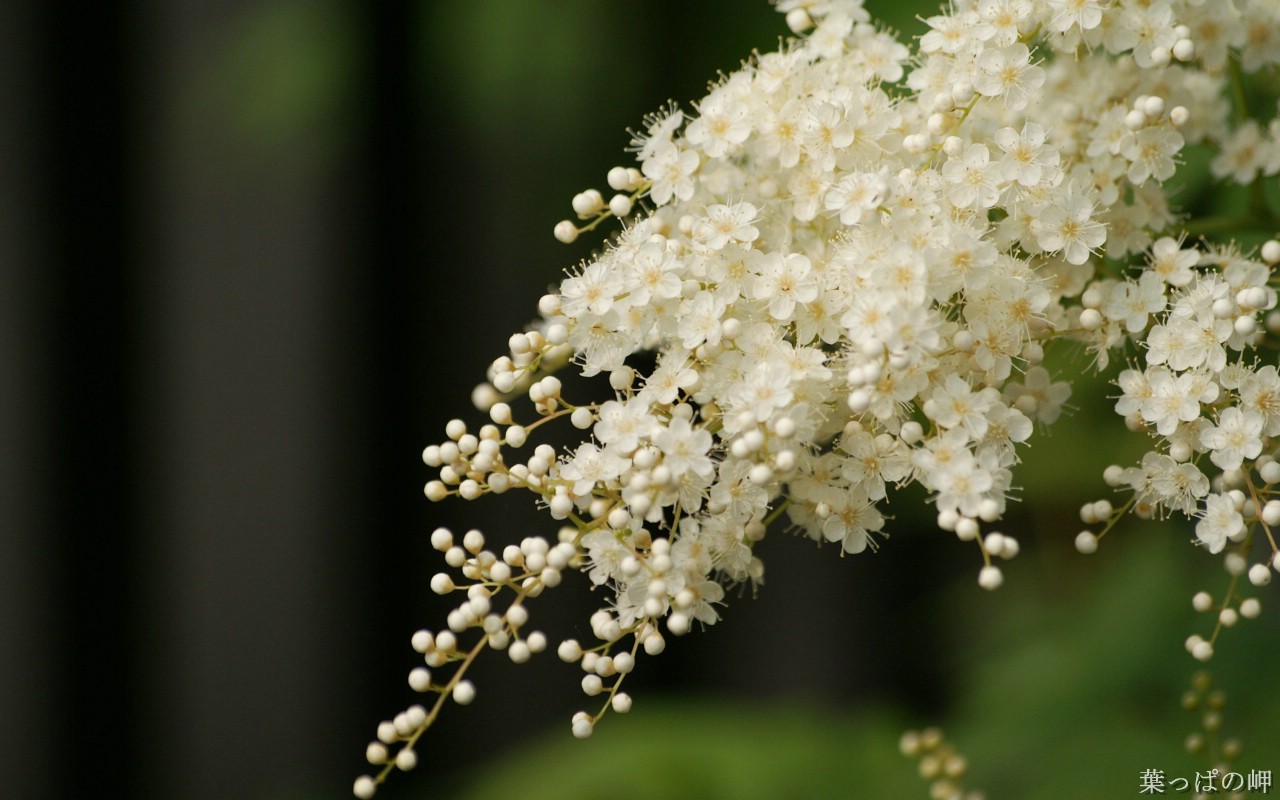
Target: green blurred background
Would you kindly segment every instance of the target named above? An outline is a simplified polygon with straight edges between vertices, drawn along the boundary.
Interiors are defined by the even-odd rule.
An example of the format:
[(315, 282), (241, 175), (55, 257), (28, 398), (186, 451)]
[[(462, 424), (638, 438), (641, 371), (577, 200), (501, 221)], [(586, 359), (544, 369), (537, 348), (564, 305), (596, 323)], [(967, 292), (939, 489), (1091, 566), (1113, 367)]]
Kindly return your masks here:
[[(3, 421), (0, 580), (0, 675), (5, 676), (0, 772), (11, 797), (85, 797), (109, 786), (131, 798), (312, 798), (345, 796), (376, 723), (411, 702), (409, 633), (445, 617), (426, 585), (439, 563), (425, 540), (435, 525), (478, 526), (503, 543), (551, 527), (520, 501), (428, 505), (419, 448), (440, 438), (447, 418), (469, 413), (468, 391), (566, 266), (591, 253), (591, 237), (565, 248), (550, 235), (574, 193), (603, 183), (643, 116), (671, 99), (687, 104), (753, 49), (771, 50), (786, 26), (763, 0), (609, 3), (576, 0), (379, 3), (190, 0), (79, 5), (18, 0), (0, 6), (0, 208), (0, 408)], [(568, 717), (584, 705), (575, 671), (547, 655), (519, 669), (494, 657), (477, 669), (478, 701), (466, 710), (450, 708), (424, 742), (418, 772), (396, 778), (381, 796), (704, 798), (926, 797), (926, 786), (895, 747), (903, 728), (943, 724), (992, 798), (1135, 797), (1144, 768), (1189, 776), (1198, 766), (1180, 747), (1197, 722), (1176, 705), (1194, 667), (1181, 641), (1209, 626), (1189, 609), (1193, 590), (1222, 591), (1227, 578), (1181, 525), (1127, 524), (1090, 559), (1071, 550), (1079, 504), (1102, 496), (1101, 467), (1143, 452), (1109, 411), (1105, 383), (1078, 386), (1073, 413), (1034, 441), (1017, 480), (1023, 498), (1004, 528), (1024, 545), (997, 594), (976, 587), (977, 552), (936, 531), (919, 495), (895, 501), (890, 541), (879, 552), (849, 559), (780, 533), (760, 545), (768, 573), (758, 597), (732, 597), (718, 626), (675, 642), (628, 680), (636, 710), (607, 720), (588, 743), (570, 739)], [(1227, 633), (1213, 668), (1230, 695), (1226, 731), (1245, 740), (1244, 768), (1280, 769), (1280, 715), (1271, 692), (1278, 639), (1274, 613)], [(597, 597), (578, 579), (538, 604), (532, 619), (552, 636), (583, 636)], [(932, 3), (868, 1), (873, 14), (911, 35)], [(1085, 362), (1068, 348), (1050, 354), (1055, 369), (1069, 374)]]

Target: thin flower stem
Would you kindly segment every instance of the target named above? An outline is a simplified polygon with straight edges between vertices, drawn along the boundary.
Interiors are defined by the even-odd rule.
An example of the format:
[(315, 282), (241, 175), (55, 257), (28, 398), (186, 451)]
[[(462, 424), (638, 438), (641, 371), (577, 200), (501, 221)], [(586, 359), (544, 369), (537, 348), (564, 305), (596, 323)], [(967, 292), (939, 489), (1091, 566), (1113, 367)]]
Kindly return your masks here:
[(784, 499), (781, 503), (768, 514), (763, 521), (766, 528), (772, 524), (787, 508), (792, 500), (789, 497)]
[[(402, 748), (413, 749), (420, 738), (432, 725), (438, 716), (444, 705), (477, 657), (488, 645), (488, 636), (482, 636), (467, 654), (455, 671), (449, 682), (442, 688), (425, 721), (403, 744)], [(387, 777), (395, 768), (395, 760), (391, 759), (374, 778), (378, 784), (384, 783)], [(512, 603), (513, 607), (520, 604), (528, 593), (521, 588)]]
[(1228, 69), (1231, 86), (1232, 96), (1237, 123), (1250, 119), (1251, 115), (1248, 103), (1243, 73), (1238, 56), (1233, 52), (1230, 56), (1228, 62)]
[(1183, 223), (1178, 229), (1191, 237), (1212, 236), (1239, 233), (1248, 231), (1267, 232), (1275, 231), (1276, 221), (1263, 207), (1263, 214), (1258, 214), (1256, 208), (1250, 213), (1242, 216), (1222, 217), (1209, 217)]

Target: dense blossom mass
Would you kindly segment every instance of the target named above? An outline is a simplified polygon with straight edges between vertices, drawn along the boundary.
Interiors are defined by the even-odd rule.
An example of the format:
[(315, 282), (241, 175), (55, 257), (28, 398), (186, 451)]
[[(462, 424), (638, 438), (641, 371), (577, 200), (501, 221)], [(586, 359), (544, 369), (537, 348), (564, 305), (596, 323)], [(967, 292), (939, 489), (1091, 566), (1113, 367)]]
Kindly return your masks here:
[[(633, 136), (636, 165), (609, 170), (610, 197), (590, 189), (572, 200), (578, 219), (555, 226), (566, 243), (613, 217), (621, 229), (539, 303), (540, 321), (511, 340), (473, 398), (492, 421), (474, 432), (457, 419), (423, 457), (440, 474), (425, 487), (431, 500), (529, 490), (563, 527), (554, 542), (535, 537), (490, 550), (479, 531), (431, 537), (451, 568), (431, 581), (434, 591), (465, 595), (443, 630), (413, 637), (427, 664), (410, 674), (412, 687), (436, 698), (383, 724), (367, 756), (384, 771), (358, 780), (355, 794), (368, 798), (393, 766), (412, 768), (416, 743), (448, 698), (467, 703), (477, 690), (463, 675), (481, 649), (498, 649), (520, 663), (547, 646), (546, 636), (528, 629), (527, 600), (559, 584), (564, 570), (582, 569), (609, 601), (590, 619), (595, 642), (560, 642), (559, 657), (582, 666), (582, 690), (602, 703), (572, 719), (573, 734), (584, 738), (607, 709), (625, 713), (632, 700), (618, 688), (641, 654), (661, 653), (665, 636), (716, 622), (727, 586), (761, 581), (764, 568), (753, 548), (773, 522), (852, 554), (879, 547), (886, 537), (885, 503), (895, 490), (915, 482), (928, 491), (940, 527), (973, 544), (980, 586), (995, 589), (1019, 542), (993, 528), (1007, 508), (1022, 447), (1062, 414), (1070, 383), (1043, 366), (1045, 347), (1065, 338), (1084, 344), (1095, 367), (1121, 360), (1114, 407), (1130, 429), (1150, 432), (1151, 450), (1137, 465), (1109, 467), (1103, 477), (1124, 499), (1086, 504), (1083, 521), (1105, 533), (1123, 513), (1193, 516), (1200, 545), (1237, 559), (1227, 566), (1259, 583), (1268, 579), (1280, 502), (1269, 498), (1280, 468), (1271, 455), (1280, 426), (1280, 375), (1254, 355), (1275, 320), (1271, 268), (1280, 258), (1274, 239), (1255, 252), (1196, 238), (1198, 220), (1182, 218), (1164, 187), (1192, 144), (1209, 151), (1213, 179), (1251, 185), (1280, 171), (1280, 118), (1243, 107), (1243, 76), (1280, 64), (1280, 1), (1261, 0), (953, 0), (911, 47), (871, 21), (860, 0), (776, 0), (796, 36), (720, 80), (690, 109), (664, 108)], [(564, 452), (534, 443), (539, 427), (563, 418), (582, 432), (581, 444)], [(598, 398), (568, 397), (555, 373), (567, 367), (601, 379)], [(1250, 615), (1258, 609), (1236, 595), (1215, 608)], [(1251, 211), (1253, 227), (1276, 233), (1264, 203)], [(1081, 552), (1097, 549), (1099, 532), (1084, 530), (1076, 541)], [(1196, 636), (1187, 645), (1202, 660), (1212, 653), (1211, 641)]]

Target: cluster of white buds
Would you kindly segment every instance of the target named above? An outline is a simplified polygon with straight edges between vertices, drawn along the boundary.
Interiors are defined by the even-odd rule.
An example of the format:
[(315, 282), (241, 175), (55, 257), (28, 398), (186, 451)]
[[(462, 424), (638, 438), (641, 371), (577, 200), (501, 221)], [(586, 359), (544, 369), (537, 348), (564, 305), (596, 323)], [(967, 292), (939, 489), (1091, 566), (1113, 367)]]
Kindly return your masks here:
[[(447, 615), (446, 628), (436, 632), (421, 629), (411, 637), (411, 647), (423, 657), (423, 665), (410, 670), (407, 682), (414, 692), (435, 697), (429, 709), (416, 703), (378, 726), (375, 740), (366, 747), (366, 761), (382, 770), (376, 775), (363, 775), (355, 781), (354, 794), (361, 798), (373, 797), (377, 787), (393, 770), (410, 771), (418, 765), (417, 744), (449, 698), (459, 705), (470, 705), (478, 689), (465, 676), (478, 655), (486, 648), (506, 652), (512, 662), (520, 665), (547, 648), (548, 638), (540, 631), (528, 629), (529, 613), (524, 601), (560, 584), (562, 570), (575, 567), (576, 548), (566, 540), (552, 545), (541, 537), (528, 537), (519, 544), (506, 546), (500, 554), (486, 548), (486, 537), (478, 530), (468, 530), (459, 542), (450, 530), (440, 527), (431, 534), (431, 543), (458, 577), (445, 570), (435, 574), (430, 582), (432, 591), (439, 595), (462, 594), (464, 599)], [(466, 434), (453, 430), (451, 437), (461, 440)]]
[[(606, 599), (591, 621), (596, 646), (564, 642), (559, 655), (582, 666), (582, 691), (606, 702), (573, 718), (573, 734), (585, 738), (606, 710), (627, 711), (632, 700), (618, 688), (640, 652), (660, 653), (665, 637), (717, 622), (728, 586), (760, 583), (764, 568), (754, 549), (774, 521), (849, 555), (876, 549), (887, 535), (885, 505), (896, 490), (914, 482), (926, 489), (940, 528), (977, 547), (979, 585), (993, 591), (1005, 581), (999, 562), (1018, 554), (1019, 540), (997, 529), (1015, 489), (1014, 472), (1034, 430), (1058, 420), (1072, 387), (1045, 367), (1045, 351), (1064, 341), (1085, 345), (1096, 367), (1123, 360), (1116, 410), (1129, 428), (1154, 437), (1140, 466), (1109, 466), (1102, 478), (1127, 498), (1084, 505), (1076, 549), (1089, 554), (1124, 515), (1194, 517), (1198, 542), (1256, 585), (1269, 579), (1280, 512), (1280, 375), (1254, 355), (1280, 333), (1272, 271), (1280, 244), (1270, 240), (1256, 253), (1195, 238), (1244, 230), (1274, 235), (1280, 224), (1256, 182), (1280, 171), (1280, 120), (1255, 117), (1243, 88), (1244, 75), (1280, 64), (1280, 7), (1271, 0), (954, 0), (932, 17), (914, 49), (871, 21), (860, 0), (775, 0), (796, 37), (720, 79), (690, 114), (671, 106), (650, 117), (632, 141), (639, 165), (609, 170), (610, 197), (593, 188), (577, 195), (554, 235), (564, 243), (616, 216), (622, 228), (538, 304), (541, 320), (512, 339), (472, 398), (491, 420), (474, 434), (458, 419), (422, 457), (439, 474), (425, 486), (431, 500), (528, 490), (562, 527), (554, 547), (537, 539), (489, 553), (478, 534), (436, 543), (469, 585), (411, 684), (458, 700), (466, 665), (483, 647), (504, 648), (519, 662), (546, 643), (522, 632), (525, 600), (558, 583), (564, 569), (582, 569)], [(1180, 219), (1165, 188), (1190, 144), (1212, 150), (1214, 176), (1254, 186), (1249, 213), (1230, 219)], [(572, 399), (554, 373), (569, 366), (608, 380), (591, 400)], [(540, 427), (562, 418), (583, 434), (566, 452), (532, 442)], [(1216, 609), (1220, 626), (1258, 609), (1232, 585)], [(434, 709), (410, 728), (403, 754), (434, 719)], [(432, 663), (462, 662), (448, 682), (435, 679)], [(473, 629), (479, 637), (471, 649), (440, 648)], [(443, 572), (431, 582), (438, 592), (464, 591)], [(489, 608), (504, 588), (516, 593), (506, 612)], [(1212, 638), (1188, 644), (1198, 658), (1212, 652)], [(369, 795), (381, 777), (362, 779), (356, 794)]]
[(562, 243), (568, 244), (576, 241), (580, 234), (593, 229), (606, 219), (613, 217), (621, 219), (631, 214), (637, 201), (649, 188), (648, 180), (637, 168), (615, 167), (607, 175), (607, 183), (615, 193), (606, 201), (600, 190), (588, 189), (574, 196), (571, 205), (577, 217), (583, 224), (579, 225), (568, 219), (558, 222), (554, 229), (555, 238)]
[[(1227, 696), (1226, 691), (1212, 688), (1212, 677), (1209, 672), (1201, 670), (1192, 677), (1191, 688), (1182, 695), (1181, 702), (1183, 709), (1198, 716), (1198, 729), (1187, 735), (1184, 741), (1184, 748), (1189, 754), (1205, 756), (1218, 776), (1224, 776), (1232, 771), (1232, 764), (1239, 759), (1243, 751), (1243, 745), (1239, 738), (1223, 736), (1224, 718)], [(1233, 792), (1229, 797), (1245, 797), (1245, 792)], [(1243, 788), (1243, 781), (1241, 786), (1230, 788)]]
[(968, 771), (968, 761), (945, 736), (939, 728), (933, 727), (919, 731), (911, 730), (904, 733), (899, 739), (899, 750), (905, 756), (918, 759), (917, 771), (921, 778), (930, 782), (929, 797), (938, 800), (984, 800), (986, 794), (978, 790), (966, 790), (963, 785)]

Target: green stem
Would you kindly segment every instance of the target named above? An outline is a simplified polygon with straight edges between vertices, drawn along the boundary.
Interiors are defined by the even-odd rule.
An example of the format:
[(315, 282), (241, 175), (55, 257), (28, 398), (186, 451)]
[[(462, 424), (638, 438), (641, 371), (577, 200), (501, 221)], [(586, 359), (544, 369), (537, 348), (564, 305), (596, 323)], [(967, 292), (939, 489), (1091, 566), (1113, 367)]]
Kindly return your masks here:
[(1238, 57), (1232, 54), (1229, 60), (1229, 73), (1237, 123), (1241, 123), (1251, 117), (1245, 89), (1245, 81)]
[(1254, 209), (1252, 213), (1240, 216), (1222, 217), (1210, 217), (1186, 221), (1177, 228), (1192, 238), (1242, 232), (1246, 231), (1273, 232), (1277, 227), (1275, 218), (1265, 206), (1265, 201), (1262, 209)]
[(791, 498), (786, 498), (774, 509), (771, 512), (763, 521), (766, 528), (774, 522), (787, 508), (791, 502)]

